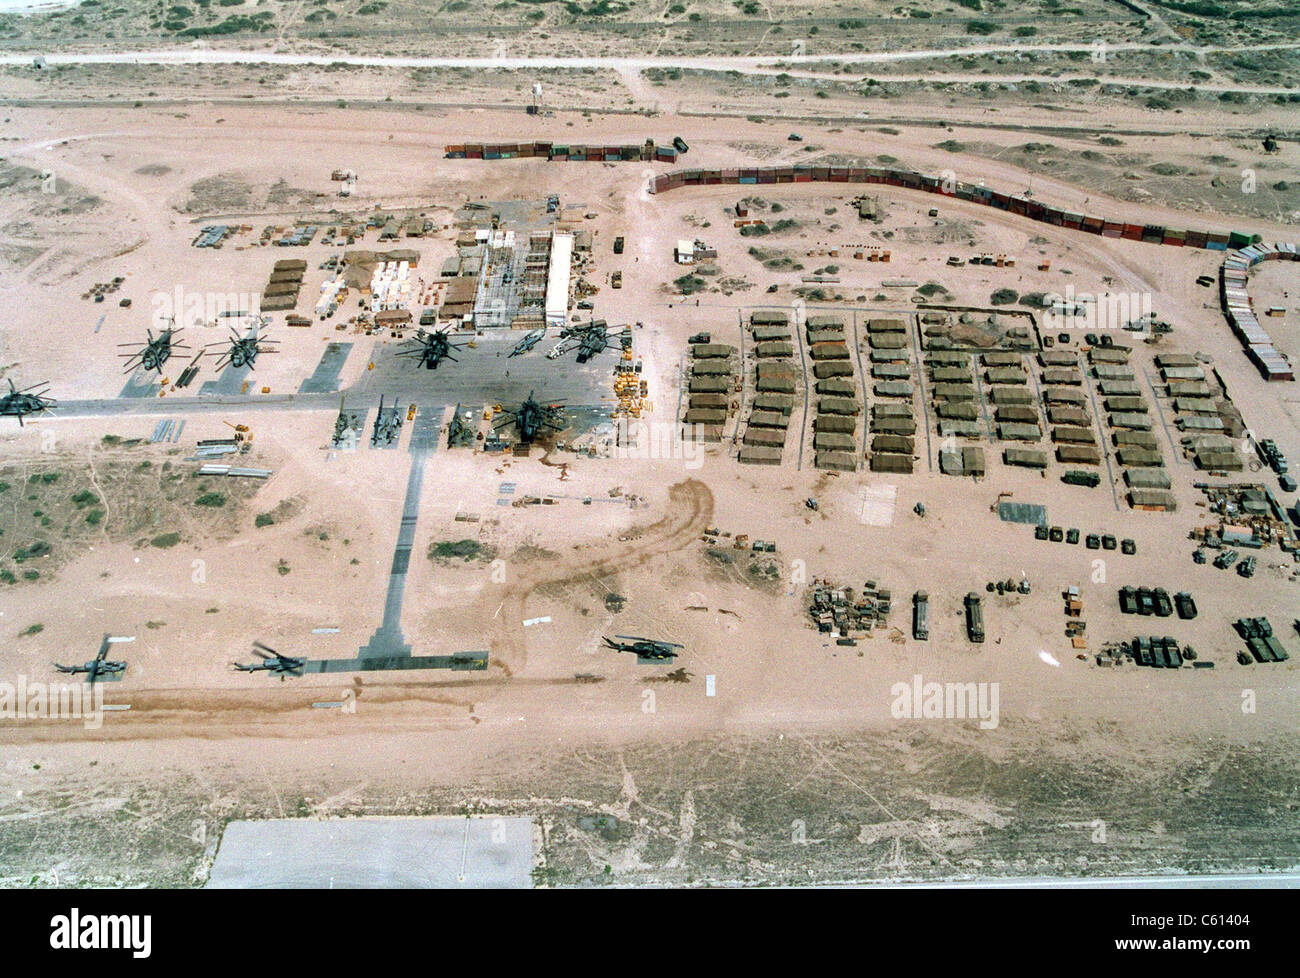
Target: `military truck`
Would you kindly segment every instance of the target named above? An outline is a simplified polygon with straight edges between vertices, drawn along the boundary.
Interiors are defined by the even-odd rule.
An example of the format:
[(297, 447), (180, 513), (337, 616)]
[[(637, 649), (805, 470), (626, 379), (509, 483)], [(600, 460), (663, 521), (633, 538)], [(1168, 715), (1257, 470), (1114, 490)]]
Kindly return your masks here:
[(965, 598), (965, 608), (966, 626), (969, 640), (973, 643), (983, 643), (985, 639), (984, 625), (982, 610), (982, 598), (975, 592), (969, 592)]
[(914, 605), (913, 616), (913, 635), (916, 640), (924, 641), (928, 639), (928, 623), (929, 613), (928, 594), (923, 591), (919, 591), (914, 594), (913, 601)]
[(1168, 593), (1162, 588), (1155, 588), (1152, 594), (1154, 602), (1155, 614), (1159, 617), (1169, 617), (1173, 612), (1173, 608)]
[(1219, 569), (1228, 569), (1236, 562), (1240, 555), (1237, 550), (1229, 549), (1222, 552), (1214, 558), (1213, 565)]
[(1071, 470), (1064, 473), (1061, 477), (1062, 482), (1069, 484), (1090, 487), (1095, 487), (1099, 485), (1100, 481), (1100, 477), (1098, 473), (1079, 470)]

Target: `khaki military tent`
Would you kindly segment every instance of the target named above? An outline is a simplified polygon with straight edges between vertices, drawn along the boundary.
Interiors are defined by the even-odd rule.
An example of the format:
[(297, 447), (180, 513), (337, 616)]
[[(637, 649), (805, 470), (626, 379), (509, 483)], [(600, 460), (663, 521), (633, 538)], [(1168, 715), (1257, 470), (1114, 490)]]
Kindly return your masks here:
[(750, 426), (746, 430), (743, 440), (744, 445), (765, 446), (783, 446), (785, 441), (786, 433), (785, 429), (758, 428)]
[(728, 357), (738, 352), (735, 347), (727, 344), (705, 343), (697, 343), (692, 346), (692, 354), (698, 359), (706, 359)]
[(999, 422), (1011, 422), (1032, 423), (1036, 425), (1039, 419), (1038, 413), (1034, 407), (1020, 405), (1022, 406), (998, 406), (995, 411), (995, 419)]
[(1082, 384), (1082, 376), (1078, 370), (1065, 368), (1046, 368), (1043, 373), (1044, 383), (1048, 385), (1062, 385), (1077, 386)]
[(779, 465), (781, 460), (782, 451), (780, 447), (747, 445), (740, 450), (738, 457), (739, 462), (748, 464)]
[(943, 402), (937, 405), (936, 412), (941, 419), (976, 420), (979, 416), (979, 410), (975, 403), (967, 401), (968, 402)]
[(820, 469), (851, 472), (856, 470), (856, 454), (829, 451), (827, 452), (816, 452), (814, 456), (814, 467)]
[(850, 360), (826, 360), (815, 363), (813, 369), (814, 377), (819, 380), (834, 377), (852, 376), (853, 370)]
[(1176, 501), (1172, 494), (1167, 491), (1151, 489), (1131, 489), (1128, 495), (1130, 503), (1133, 508), (1172, 512), (1177, 510)]
[(1045, 395), (1049, 404), (1069, 404), (1079, 406), (1087, 403), (1087, 395), (1082, 391), (1061, 387), (1050, 387), (1045, 390)]
[(839, 342), (813, 343), (809, 351), (812, 361), (848, 360), (850, 356), (847, 346)]
[(875, 435), (871, 441), (871, 452), (888, 452), (911, 455), (914, 451), (915, 439), (909, 436), (895, 435)]
[(1126, 446), (1154, 451), (1158, 446), (1158, 440), (1155, 435), (1147, 431), (1125, 430), (1118, 430), (1113, 433), (1113, 439), (1116, 445), (1121, 447)]
[(1150, 418), (1147, 414), (1135, 412), (1120, 412), (1109, 415), (1109, 422), (1112, 427), (1118, 429), (1122, 428), (1136, 430), (1150, 430), (1152, 423)]
[(789, 424), (789, 417), (779, 412), (755, 411), (750, 417), (748, 424), (752, 427), (786, 429)]
[(1011, 423), (999, 423), (997, 427), (999, 440), (1036, 441), (1041, 437), (1041, 430), (1037, 424)]
[(1051, 437), (1053, 442), (1058, 443), (1087, 444), (1096, 444), (1096, 439), (1093, 430), (1089, 427), (1057, 426), (1052, 428)]
[(1124, 477), (1127, 485), (1134, 488), (1151, 489), (1169, 489), (1171, 484), (1170, 476), (1163, 468), (1129, 468), (1124, 470)]
[(1056, 448), (1056, 455), (1059, 462), (1070, 464), (1089, 464), (1096, 465), (1100, 463), (1100, 454), (1095, 447), (1088, 445), (1066, 444), (1059, 444)]
[(903, 474), (911, 474), (913, 470), (913, 461), (912, 456), (888, 453), (880, 454), (872, 454), (869, 465), (871, 470), (877, 472), (885, 472)]
[(932, 371), (932, 379), (937, 383), (948, 383), (952, 382), (968, 384), (972, 383), (972, 376), (970, 370), (964, 367), (935, 367)]
[(818, 451), (836, 451), (855, 452), (857, 448), (856, 440), (851, 434), (831, 432), (817, 432), (814, 436), (814, 448)]
[(815, 382), (816, 394), (823, 395), (853, 397), (856, 393), (856, 388), (854, 383), (851, 379), (843, 378), (829, 378)]
[(731, 385), (730, 380), (724, 377), (692, 377), (689, 386), (689, 390), (691, 394), (704, 393), (722, 393), (728, 391)]
[(720, 425), (725, 423), (728, 414), (725, 409), (706, 408), (691, 408), (685, 413), (684, 420), (686, 424)]
[(818, 415), (814, 422), (814, 432), (853, 434), (856, 430), (857, 419), (851, 416), (837, 415)]
[(1011, 405), (1025, 405), (1032, 404), (1036, 401), (1033, 392), (1023, 388), (1005, 387), (991, 387), (989, 394), (991, 400), (996, 406)]
[(818, 400), (817, 411), (822, 414), (857, 415), (861, 410), (857, 401), (851, 398), (833, 397), (823, 397)]
[(1017, 367), (998, 367), (987, 369), (986, 375), (990, 384), (1024, 385), (1028, 383), (1028, 375), (1021, 369)]
[(1007, 448), (1004, 452), (1004, 461), (1007, 465), (1043, 469), (1047, 467), (1047, 456), (1045, 452), (1030, 449), (1018, 448)]
[(755, 396), (753, 404), (754, 411), (777, 411), (788, 416), (792, 410), (794, 401), (792, 396), (784, 394), (768, 393), (762, 393)]

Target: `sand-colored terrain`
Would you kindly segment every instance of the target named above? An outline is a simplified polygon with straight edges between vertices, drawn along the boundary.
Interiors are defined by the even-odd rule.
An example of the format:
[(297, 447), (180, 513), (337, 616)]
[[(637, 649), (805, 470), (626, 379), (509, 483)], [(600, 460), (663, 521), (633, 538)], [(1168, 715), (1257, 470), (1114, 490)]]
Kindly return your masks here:
[[(739, 347), (744, 310), (767, 304), (864, 317), (907, 314), (920, 295), (887, 279), (938, 285), (939, 302), (987, 309), (993, 293), (1136, 292), (1175, 328), (1156, 345), (1128, 333), (1140, 376), (1154, 376), (1157, 352), (1203, 353), (1249, 427), (1300, 459), (1300, 417), (1292, 384), (1264, 384), (1223, 321), (1214, 291), (1193, 281), (1217, 270), (1222, 253), (1106, 239), (900, 188), (821, 184), (693, 187), (650, 196), (645, 181), (665, 165), (446, 160), (444, 144), (497, 137), (617, 143), (684, 136), (691, 167), (892, 160), (1127, 221), (1221, 227), (1294, 241), (1296, 143), (1264, 157), (1249, 122), (1199, 109), (1171, 128), (1081, 158), (1105, 127), (1133, 124), (1113, 107), (1032, 153), (1025, 132), (901, 123), (767, 120), (660, 109), (654, 115), (274, 104), (205, 101), (46, 108), (26, 95), (5, 109), (0, 226), (1, 367), (23, 384), (46, 378), (69, 414), (2, 420), (4, 567), (29, 539), (48, 537), (54, 551), (0, 593), (0, 676), (53, 680), (50, 660), (85, 662), (104, 633), (135, 634), (125, 680), (107, 685), (107, 702), (131, 705), (93, 730), (68, 722), (1, 721), (0, 881), (201, 882), (221, 825), (233, 817), (478, 811), (537, 814), (545, 828), (540, 882), (798, 882), (860, 878), (1284, 868), (1295, 864), (1296, 571), (1291, 557), (1267, 548), (1252, 579), (1192, 563), (1189, 533), (1211, 520), (1167, 416), (1156, 426), (1178, 512), (1133, 512), (1107, 474), (1095, 490), (1004, 465), (995, 442), (982, 480), (940, 475), (935, 444), (909, 476), (816, 471), (810, 444), (772, 468), (738, 465), (730, 433), (692, 458), (590, 458), (559, 450), (519, 459), (442, 446), (427, 461), (401, 625), (419, 655), (488, 649), (488, 671), (309, 675), (288, 681), (231, 671), (255, 640), (309, 658), (349, 658), (379, 627), (411, 462), (409, 424), (396, 450), (331, 451), (336, 399), (295, 396), (330, 341), (354, 343), (339, 381), (360, 390), (394, 341), (335, 328), (345, 316), (294, 329), (272, 315), (279, 353), (258, 362), (250, 394), (210, 411), (170, 411), (168, 397), (123, 402), (119, 344), (138, 341), (167, 296), (259, 293), (276, 258), (306, 258), (305, 313), (338, 246), (257, 247), (262, 227), (386, 211), (430, 216), (434, 232), (394, 243), (421, 251), (418, 275), (430, 283), (455, 246), (454, 213), (464, 202), (561, 197), (572, 226), (592, 232), (593, 315), (632, 326), (657, 424), (676, 421), (688, 336), (700, 330)], [(811, 578), (893, 588), (891, 626), (848, 648), (816, 631), (806, 613)], [(1000, 723), (895, 718), (892, 686), (924, 680), (999, 684)], [(1154, 631), (1193, 645), (1214, 670), (1100, 669), (1092, 658), (1104, 643)], [(1134, 539), (1136, 556), (1044, 542), (993, 513), (1000, 494), (1047, 505), (1051, 523)], [(227, 421), (254, 429), (246, 464), (274, 470), (266, 483), (203, 482), (186, 459), (197, 440), (228, 435)], [(1122, 617), (1115, 590), (1126, 583), (1192, 591), (1201, 612), (1193, 622)], [(1288, 664), (1238, 666), (1231, 618), (1267, 614), (1294, 655)], [(1293, 359), (1298, 281), (1282, 264), (1253, 280), (1257, 304), (1289, 306), (1273, 332)], [(644, 666), (600, 646), (613, 633), (659, 636), (686, 646), (672, 666)], [(1258, 166), (1262, 188), (1284, 180), (1292, 189), (1242, 203), (1211, 183), (1213, 154), (1223, 175)], [(1080, 656), (1063, 635), (1062, 590), (1081, 588), (1089, 643)], [(777, 543), (764, 560), (702, 540), (710, 527)], [(967, 642), (960, 600), (972, 589), (986, 596), (987, 643)], [(190, 247), (198, 228), (218, 222), (252, 226), (216, 251)], [(889, 525), (863, 523), (864, 491), (895, 487)], [(703, 239), (718, 256), (688, 270), (672, 262), (678, 239)], [(930, 641), (910, 638), (910, 595), (932, 595)], [(745, 238), (732, 224), (741, 197), (777, 231)], [(554, 506), (497, 506), (502, 482), (516, 483), (514, 496), (555, 494)], [(1016, 267), (946, 266), (948, 256), (1015, 254)], [(1145, 182), (1122, 174), (1160, 161), (1196, 171)], [(148, 443), (158, 419), (186, 417), (179, 443)], [(1026, 576), (1030, 595), (987, 595), (985, 582)], [(481, 549), (469, 558), (429, 556), (437, 544), (470, 539)], [(879, 193), (882, 219), (860, 221), (853, 198)], [(222, 338), (222, 329), (184, 322), (191, 347)], [(101, 305), (81, 294), (118, 275), (124, 284)], [(359, 173), (355, 194), (339, 199), (332, 168)], [(426, 402), (437, 403), (450, 363), (428, 376)], [(490, 358), (503, 342), (487, 337), (460, 356)], [(870, 247), (892, 252), (889, 265), (851, 258)], [(704, 281), (690, 296), (672, 283), (686, 273)], [(216, 508), (196, 501), (218, 488), (231, 496)], [(26, 500), (27, 479), (60, 473)], [(837, 283), (803, 281), (834, 264)], [(1241, 476), (1280, 489), (1268, 471)]]

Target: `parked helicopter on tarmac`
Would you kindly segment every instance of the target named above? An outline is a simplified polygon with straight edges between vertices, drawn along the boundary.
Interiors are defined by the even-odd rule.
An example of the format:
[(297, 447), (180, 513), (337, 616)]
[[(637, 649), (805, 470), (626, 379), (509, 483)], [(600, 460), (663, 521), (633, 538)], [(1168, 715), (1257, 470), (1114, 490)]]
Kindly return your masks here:
[(48, 388), (48, 382), (42, 382), (20, 390), (16, 388), (11, 378), (9, 382), (9, 393), (0, 397), (0, 416), (13, 416), (18, 418), (19, 424), (23, 427), (23, 417), (29, 414), (45, 412), (57, 407), (57, 401), (44, 395)]

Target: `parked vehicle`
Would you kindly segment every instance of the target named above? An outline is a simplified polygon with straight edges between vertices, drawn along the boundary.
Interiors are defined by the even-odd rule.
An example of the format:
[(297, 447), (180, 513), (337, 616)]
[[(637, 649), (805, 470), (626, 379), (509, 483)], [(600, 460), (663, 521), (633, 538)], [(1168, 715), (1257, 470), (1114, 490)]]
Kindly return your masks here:
[(1155, 608), (1155, 614), (1159, 617), (1169, 617), (1173, 612), (1173, 607), (1168, 593), (1162, 588), (1155, 588), (1153, 592), (1153, 597)]
[(976, 592), (969, 592), (965, 599), (965, 610), (967, 631), (970, 641), (974, 643), (982, 643), (985, 639), (981, 597)]
[(1228, 569), (1236, 562), (1240, 555), (1237, 550), (1229, 549), (1222, 552), (1214, 559), (1213, 564), (1217, 569)]
[(928, 639), (928, 620), (929, 614), (928, 593), (921, 591), (914, 593), (913, 601), (914, 605), (913, 616), (913, 635), (915, 639), (923, 641)]

